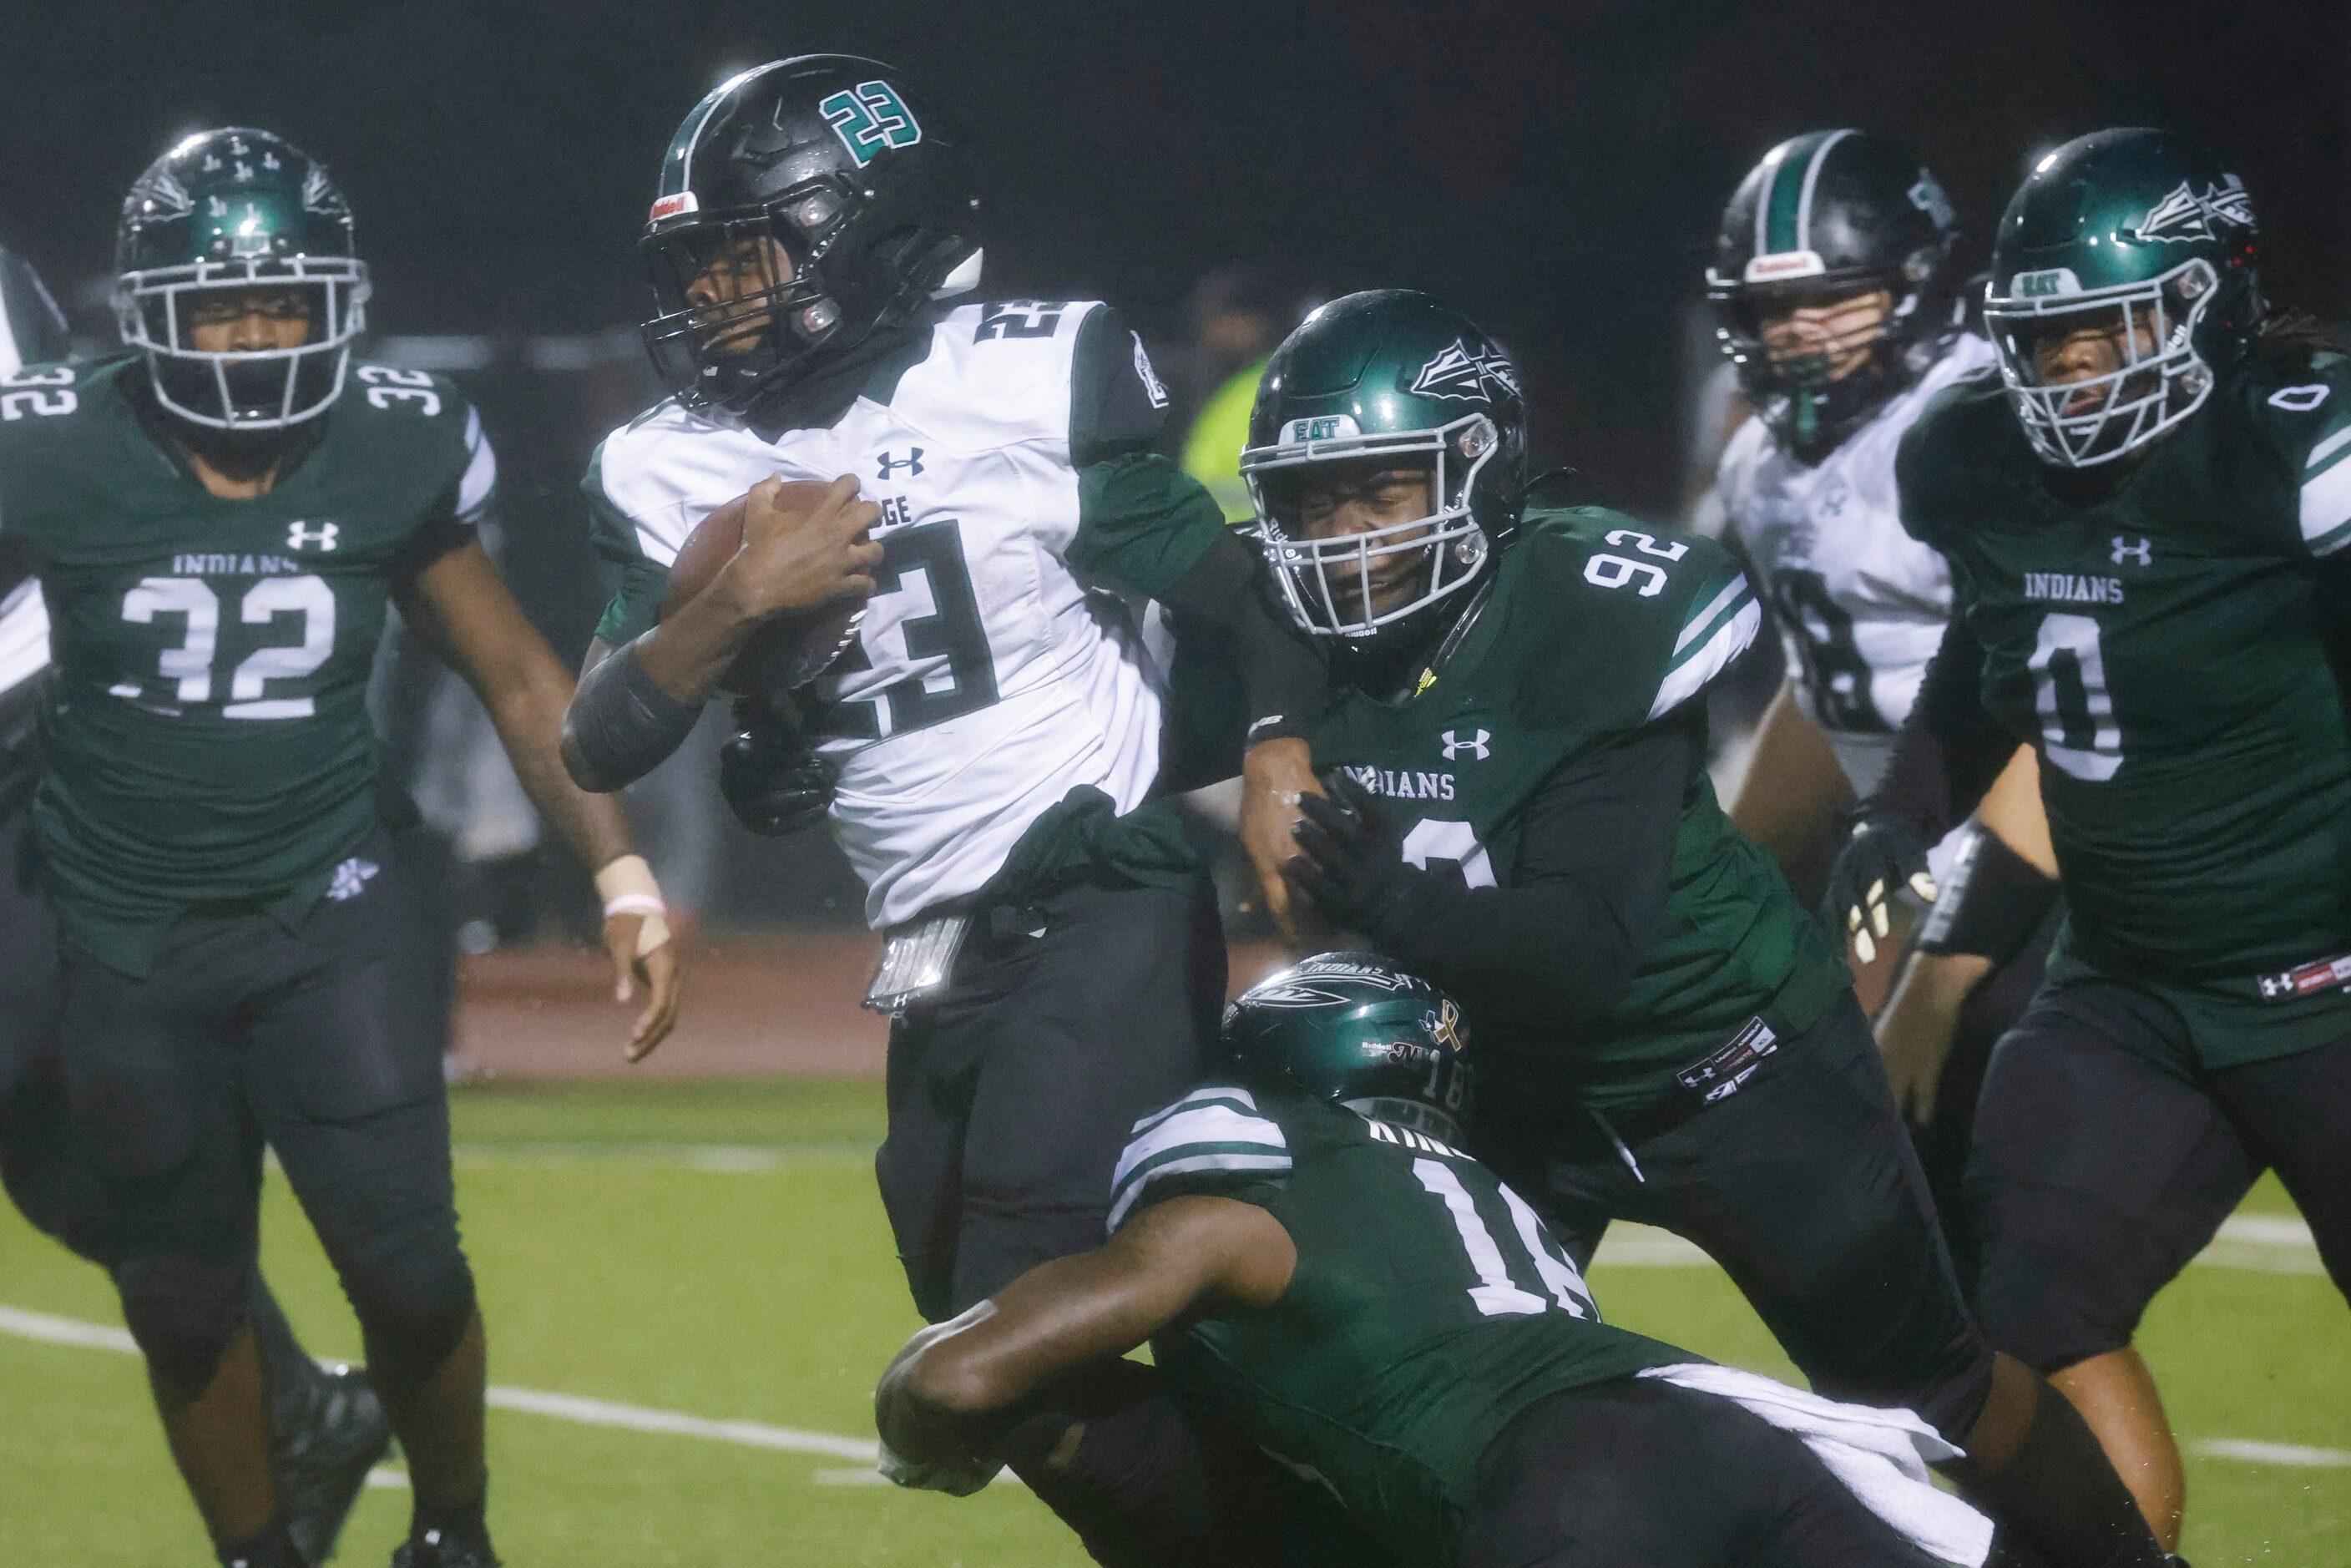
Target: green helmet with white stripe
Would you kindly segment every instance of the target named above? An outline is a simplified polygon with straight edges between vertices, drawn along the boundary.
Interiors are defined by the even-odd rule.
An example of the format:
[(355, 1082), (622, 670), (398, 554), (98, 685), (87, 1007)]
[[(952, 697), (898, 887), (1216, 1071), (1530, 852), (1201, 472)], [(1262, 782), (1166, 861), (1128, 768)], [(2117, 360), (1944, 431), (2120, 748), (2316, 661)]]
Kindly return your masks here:
[(2009, 204), (1996, 231), (1984, 311), (2012, 408), (2040, 457), (2053, 466), (2085, 468), (2111, 462), (2158, 439), (2203, 406), (2219, 371), (2245, 359), (2260, 329), (2265, 308), (2256, 272), (2255, 216), (2244, 183), (2213, 151), (2155, 129), (2118, 129), (2077, 138), (2041, 159)]
[(1312, 956), (1259, 982), (1228, 1007), (1223, 1021), (1219, 1047), (1222, 1069), (1241, 1084), (1266, 1089), (1287, 1087), (1451, 1142), (1458, 1142), (1471, 1088), (1467, 1028), (1458, 1004), (1436, 986), (1369, 953), (1343, 952)]
[[(1808, 460), (1825, 454), (1932, 364), (1961, 325), (1953, 257), (1959, 236), (1952, 208), (1934, 177), (1903, 142), (1871, 131), (1841, 129), (1806, 132), (1776, 145), (1742, 180), (1725, 208), (1707, 279), (1721, 348), (1735, 367), (1745, 399), (1785, 448)], [(1763, 342), (1762, 324), (1773, 311), (1831, 301), (1883, 289), (1889, 298), (1884, 319), (1845, 341), (1808, 342), (1798, 351), (1771, 352)], [(1849, 350), (1871, 350), (1855, 369)]]

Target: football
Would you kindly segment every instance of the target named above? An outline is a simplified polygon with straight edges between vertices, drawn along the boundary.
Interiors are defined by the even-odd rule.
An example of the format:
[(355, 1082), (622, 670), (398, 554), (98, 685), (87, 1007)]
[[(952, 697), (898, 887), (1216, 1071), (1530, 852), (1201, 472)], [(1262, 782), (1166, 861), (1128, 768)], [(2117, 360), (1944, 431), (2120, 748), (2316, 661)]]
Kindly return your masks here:
[[(863, 618), (863, 601), (843, 600), (811, 612), (784, 612), (771, 617), (752, 632), (735, 663), (721, 679), (721, 688), (737, 695), (785, 694), (816, 678), (847, 649)], [(741, 548), (748, 493), (710, 512), (689, 535), (674, 559), (659, 614), (665, 620), (699, 594)], [(780, 486), (779, 499), (789, 513), (803, 518), (821, 505), (831, 486), (820, 481), (794, 481)]]

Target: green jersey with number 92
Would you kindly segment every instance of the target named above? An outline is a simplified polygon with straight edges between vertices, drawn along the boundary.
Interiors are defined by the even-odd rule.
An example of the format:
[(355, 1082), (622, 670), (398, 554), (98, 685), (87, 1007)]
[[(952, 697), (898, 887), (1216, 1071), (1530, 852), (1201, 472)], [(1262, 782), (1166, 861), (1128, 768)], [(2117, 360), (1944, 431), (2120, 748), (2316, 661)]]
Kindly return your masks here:
[[(1394, 702), (1346, 691), (1333, 704), (1311, 741), (1317, 768), (1343, 768), (1379, 798), (1414, 865), (1453, 867), (1469, 887), (1511, 885), (1526, 810), (1552, 773), (1692, 703), (1754, 639), (1762, 612), (1737, 563), (1717, 544), (1657, 533), (1604, 508), (1528, 511), (1468, 631), (1412, 694)], [(1667, 917), (1628, 988), (1604, 1016), (1539, 1039), (1477, 1017), (1485, 1086), (1519, 1093), (1567, 1094), (1603, 1113), (1639, 1106), (1677, 1090), (1676, 1071), (1719, 1049), (1757, 1016), (1784, 1038), (1811, 1026), (1850, 982), (1843, 964), (1769, 857), (1729, 823), (1701, 768), (1687, 783), (1672, 853)]]
[(496, 471), (475, 413), (451, 385), (423, 371), (358, 366), (329, 412), (294, 438), (298, 457), (268, 492), (249, 500), (214, 497), (187, 468), (148, 392), (142, 361), (121, 358), (26, 370), (0, 383), (0, 533), (31, 555), (50, 612), (55, 674), (43, 718), (47, 767), (34, 809), (38, 851), (66, 933), (115, 968), (144, 974), (172, 922), (191, 907), (267, 907), (291, 917), (328, 890), (338, 863), (377, 823), (377, 742), (363, 700), (391, 591), (468, 538)]
[(2261, 979), (2351, 951), (2351, 740), (2334, 643), (2341, 589), (2318, 564), (2351, 541), (2351, 361), (2332, 353), (2268, 355), (2222, 380), (2205, 406), (2087, 505), (2061, 497), (2023, 435), (1993, 376), (1949, 388), (1906, 440), (1898, 467), (1905, 527), (1950, 559), (1959, 614), (1984, 650), (1980, 691), (1990, 714), (2042, 756), (2042, 790), (2071, 908), (2070, 950), (2097, 967), (2126, 977), (2186, 982), (2261, 1002)]

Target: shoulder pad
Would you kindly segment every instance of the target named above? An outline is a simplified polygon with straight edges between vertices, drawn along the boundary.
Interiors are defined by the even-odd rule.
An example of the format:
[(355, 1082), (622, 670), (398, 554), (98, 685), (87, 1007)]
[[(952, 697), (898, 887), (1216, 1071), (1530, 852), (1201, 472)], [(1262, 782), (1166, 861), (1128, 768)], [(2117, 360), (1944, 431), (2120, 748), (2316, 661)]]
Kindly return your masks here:
[(1923, 543), (1938, 549), (1953, 527), (1966, 521), (1977, 486), (2014, 461), (2033, 462), (1996, 366), (1987, 366), (1965, 375), (1934, 394), (1900, 440), (1895, 463), (1901, 519), (1906, 531)]
[(1113, 1231), (1142, 1205), (1177, 1194), (1226, 1191), (1287, 1176), (1293, 1163), (1286, 1136), (1280, 1124), (1261, 1113), (1253, 1092), (1235, 1085), (1208, 1085), (1196, 1090), (1137, 1124), (1115, 1166), (1107, 1228)]
[(954, 451), (977, 452), (1024, 443), (1044, 443), (1066, 450), (1070, 431), (1074, 368), (1081, 327), (1089, 316), (1108, 308), (1096, 301), (1008, 300), (960, 306), (939, 319), (930, 356), (906, 371), (891, 400), (892, 413)]
[(611, 539), (626, 539), (627, 550), (666, 567), (696, 525), (714, 509), (744, 494), (763, 477), (828, 481), (836, 476), (794, 463), (791, 449), (769, 444), (749, 431), (714, 423), (670, 400), (661, 403), (607, 435), (595, 451), (581, 481), (600, 549), (611, 553)]
[[(1620, 716), (1628, 727), (1662, 716), (1704, 689), (1748, 648), (1761, 626), (1761, 607), (1735, 557), (1718, 542), (1655, 528), (1606, 508), (1586, 507), (1530, 515), (1513, 549), (1538, 552), (1524, 567), (1529, 590), (1546, 604), (1568, 608), (1550, 617), (1557, 643), (1541, 667), (1614, 671), (1615, 694), (1629, 704)], [(1576, 701), (1589, 705), (1588, 691)]]
[(2241, 379), (2239, 396), (2249, 423), (2298, 492), (2297, 518), (2302, 547), (2312, 556), (2328, 556), (2351, 544), (2351, 360), (2330, 350), (2259, 361)]

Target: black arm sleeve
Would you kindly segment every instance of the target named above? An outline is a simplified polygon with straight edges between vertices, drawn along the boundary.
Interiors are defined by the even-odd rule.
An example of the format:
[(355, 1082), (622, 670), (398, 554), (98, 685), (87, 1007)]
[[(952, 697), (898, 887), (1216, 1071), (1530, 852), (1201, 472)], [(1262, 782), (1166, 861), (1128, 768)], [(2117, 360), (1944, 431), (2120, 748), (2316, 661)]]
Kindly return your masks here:
[(1530, 805), (1510, 887), (1467, 888), (1449, 876), (1422, 875), (1371, 935), (1384, 951), (1457, 993), (1472, 1008), (1576, 1021), (1604, 1018), (1630, 985), (1665, 922), (1676, 833), (1703, 753), (1703, 705), (1691, 704), (1597, 753), (1565, 763), (1545, 781)]
[(1918, 698), (1899, 730), (1886, 773), (1864, 810), (1865, 815), (1891, 816), (1911, 826), (1926, 843), (1934, 843), (1975, 809), (2013, 755), (2019, 742), (1998, 725), (1982, 704), (1980, 682), (1984, 653), (1962, 614), (1955, 614), (1924, 678)]
[(652, 770), (676, 750), (699, 718), (703, 703), (681, 703), (664, 691), (638, 664), (633, 642), (608, 654), (580, 678), (564, 723), (560, 755), (575, 785), (593, 794), (621, 790)]
[(1304, 736), (1322, 712), (1326, 694), (1326, 670), (1320, 649), (1276, 600), (1260, 554), (1238, 536), (1226, 531), (1161, 598), (1176, 615), (1180, 635), (1208, 638), (1225, 649), (1240, 683), (1249, 720), (1244, 747), (1272, 738)]

